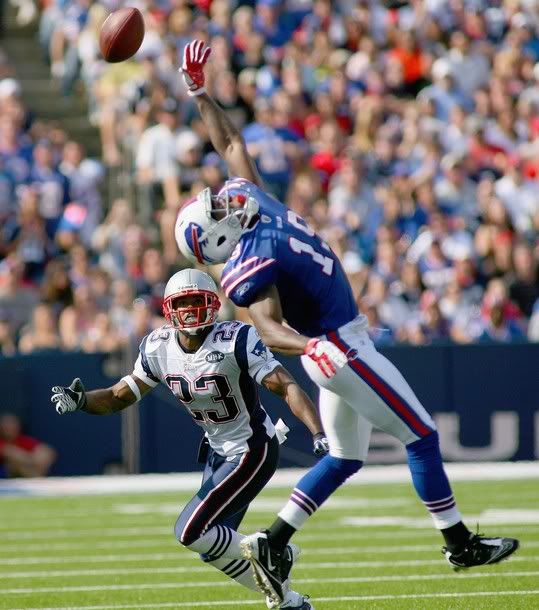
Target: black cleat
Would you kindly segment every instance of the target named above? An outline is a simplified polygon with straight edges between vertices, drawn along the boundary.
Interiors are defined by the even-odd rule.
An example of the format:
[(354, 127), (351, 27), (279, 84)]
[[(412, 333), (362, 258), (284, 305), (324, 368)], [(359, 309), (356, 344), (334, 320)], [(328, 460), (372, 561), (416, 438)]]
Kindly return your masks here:
[(287, 581), (294, 562), (299, 554), (299, 547), (290, 543), (282, 552), (271, 547), (267, 539), (267, 532), (264, 531), (245, 537), (240, 544), (242, 554), (245, 559), (249, 560), (252, 566), (258, 588), (275, 603), (282, 603), (285, 597), (288, 584)]
[(497, 563), (507, 558), (519, 548), (519, 541), (511, 538), (488, 538), (478, 534), (473, 534), (466, 545), (459, 553), (451, 552), (445, 547), (442, 548), (442, 552), (445, 556), (447, 560), (455, 570), (464, 569), (477, 566)]

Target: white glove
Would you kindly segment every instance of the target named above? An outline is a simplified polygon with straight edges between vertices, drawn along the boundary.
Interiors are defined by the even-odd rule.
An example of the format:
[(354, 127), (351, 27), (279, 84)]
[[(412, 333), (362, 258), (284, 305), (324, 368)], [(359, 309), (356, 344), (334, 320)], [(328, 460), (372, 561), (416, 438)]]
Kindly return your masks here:
[(343, 368), (348, 362), (347, 356), (336, 346), (332, 343), (327, 341), (314, 338), (309, 340), (305, 349), (305, 355), (309, 356), (318, 366), (321, 371), (327, 378), (331, 378), (337, 373), (338, 369)]
[(58, 386), (54, 386), (51, 390), (53, 394), (50, 401), (55, 404), (56, 410), (60, 415), (82, 409), (87, 403), (86, 395), (84, 387), (80, 378), (74, 379), (69, 387)]
[(279, 419), (275, 425), (276, 436), (278, 440), (279, 445), (283, 444), (287, 439), (287, 434), (290, 430), (283, 420)]
[(329, 453), (329, 443), (326, 437), (324, 432), (320, 432), (313, 436), (313, 452), (316, 457), (321, 457)]

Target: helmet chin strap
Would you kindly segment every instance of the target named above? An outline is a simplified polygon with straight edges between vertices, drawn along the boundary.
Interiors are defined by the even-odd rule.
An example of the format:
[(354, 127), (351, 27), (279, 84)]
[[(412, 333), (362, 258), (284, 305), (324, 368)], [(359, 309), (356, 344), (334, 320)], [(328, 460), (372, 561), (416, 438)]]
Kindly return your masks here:
[(212, 329), (215, 324), (216, 323), (212, 323), (212, 324), (205, 326), (194, 328), (177, 328), (178, 332), (182, 334), (187, 337), (193, 337), (204, 334), (207, 331)]

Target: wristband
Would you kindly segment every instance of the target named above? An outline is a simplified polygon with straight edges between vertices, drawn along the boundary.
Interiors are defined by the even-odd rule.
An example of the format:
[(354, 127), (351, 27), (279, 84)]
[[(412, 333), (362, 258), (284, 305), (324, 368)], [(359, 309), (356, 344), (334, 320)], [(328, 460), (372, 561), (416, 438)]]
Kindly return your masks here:
[(205, 87), (202, 87), (195, 90), (188, 89), (187, 94), (192, 97), (198, 96), (204, 93), (206, 93), (206, 91)]
[(138, 386), (135, 381), (131, 375), (127, 375), (122, 378), (121, 381), (123, 381), (128, 385), (135, 396), (136, 398), (136, 402), (140, 401), (142, 397), (140, 390)]

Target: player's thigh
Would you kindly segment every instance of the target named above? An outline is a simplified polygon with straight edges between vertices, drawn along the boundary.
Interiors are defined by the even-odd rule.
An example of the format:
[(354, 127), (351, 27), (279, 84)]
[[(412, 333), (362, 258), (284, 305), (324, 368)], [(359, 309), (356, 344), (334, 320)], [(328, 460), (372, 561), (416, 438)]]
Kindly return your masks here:
[(250, 502), (260, 493), (275, 471), (278, 461), (278, 441), (274, 438), (262, 446), (254, 448), (234, 461), (216, 460), (213, 466), (213, 472), (205, 481), (198, 492), (188, 503), (178, 518), (175, 528), (176, 537), (184, 544), (188, 544), (199, 537), (212, 526), (219, 523), (229, 525), (240, 521)]
[(279, 459), (279, 444), (277, 438), (275, 437), (266, 444), (266, 456), (260, 467), (253, 475), (245, 486), (241, 490), (212, 521), (212, 525), (217, 523), (227, 525), (232, 521), (239, 519), (238, 525), (247, 510), (249, 505), (259, 494), (262, 491), (276, 471)]
[[(220, 467), (228, 463), (225, 458), (216, 453), (211, 449), (210, 449), (203, 473), (201, 486), (203, 486), (214, 474)], [(237, 512), (225, 518), (218, 519), (218, 524), (231, 528), (229, 529), (237, 530), (247, 510), (248, 506), (245, 506)], [(221, 474), (226, 475), (227, 470), (224, 467)]]
[(342, 397), (356, 411), (377, 428), (398, 438), (406, 445), (428, 434), (435, 429), (434, 423), (402, 375), (391, 362), (376, 350), (368, 337), (358, 336), (345, 337), (350, 356), (348, 365), (339, 370), (335, 376), (329, 379), (322, 376), (316, 364), (305, 356), (302, 359), (305, 368), (310, 377), (320, 386), (330, 390)]
[(401, 414), (410, 426), (414, 427), (419, 437), (427, 434), (435, 429), (435, 423), (402, 374), (390, 360), (377, 351), (371, 341), (363, 351), (358, 351), (358, 358), (363, 359), (363, 364), (373, 372), (379, 379), (379, 383), (373, 384), (374, 380), (371, 376), (368, 380), (371, 385), (375, 385), (375, 390), (391, 410)]
[(335, 457), (365, 461), (368, 450), (372, 425), (359, 413), (349, 405), (343, 397), (325, 388), (320, 388), (319, 403), (319, 410), (324, 430), (330, 446), (330, 454)]

